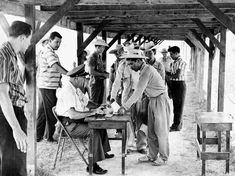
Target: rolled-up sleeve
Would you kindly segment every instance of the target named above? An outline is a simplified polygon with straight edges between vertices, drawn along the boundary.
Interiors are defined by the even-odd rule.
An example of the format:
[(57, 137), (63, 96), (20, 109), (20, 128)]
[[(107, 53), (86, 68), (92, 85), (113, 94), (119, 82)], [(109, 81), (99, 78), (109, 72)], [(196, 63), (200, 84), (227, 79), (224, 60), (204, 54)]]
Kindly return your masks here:
[(44, 55), (44, 56), (47, 60), (48, 65), (51, 67), (53, 64), (58, 63), (59, 63), (59, 58), (57, 54), (56, 54), (52, 51), (47, 51)]
[(141, 74), (138, 82), (137, 87), (130, 98), (123, 104), (123, 106), (125, 109), (129, 109), (132, 105), (133, 103), (137, 102), (140, 97), (141, 97), (143, 93), (146, 88), (149, 81), (150, 75), (150, 71), (149, 73), (148, 69), (145, 69)]

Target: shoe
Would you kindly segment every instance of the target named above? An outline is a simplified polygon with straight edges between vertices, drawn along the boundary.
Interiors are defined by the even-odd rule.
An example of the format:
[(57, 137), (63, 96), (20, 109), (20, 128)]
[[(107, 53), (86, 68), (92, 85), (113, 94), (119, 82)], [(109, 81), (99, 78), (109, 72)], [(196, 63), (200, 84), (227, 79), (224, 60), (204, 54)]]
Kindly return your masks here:
[(146, 155), (140, 158), (138, 158), (138, 162), (141, 163), (152, 162), (156, 160), (152, 158), (148, 155)]
[(143, 154), (147, 154), (147, 150), (145, 149), (139, 149), (141, 150), (137, 150), (137, 152)]
[(157, 160), (153, 161), (152, 165), (155, 166), (162, 166), (167, 164), (167, 161), (163, 160), (162, 158), (158, 157)]
[[(93, 165), (93, 173), (100, 175), (106, 174), (108, 171), (103, 169), (96, 163)], [(87, 166), (86, 171), (89, 172), (89, 167), (88, 168)]]
[(114, 156), (114, 154), (111, 154), (105, 153), (105, 158), (108, 159), (115, 157)]

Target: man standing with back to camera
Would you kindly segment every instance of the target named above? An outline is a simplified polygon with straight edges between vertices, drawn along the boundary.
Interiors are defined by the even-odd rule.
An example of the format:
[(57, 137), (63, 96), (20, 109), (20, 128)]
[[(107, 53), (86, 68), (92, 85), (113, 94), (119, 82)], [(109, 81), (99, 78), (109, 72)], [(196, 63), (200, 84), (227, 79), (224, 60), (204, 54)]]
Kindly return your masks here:
[(32, 28), (29, 24), (19, 21), (14, 21), (9, 29), (9, 40), (1, 46), (0, 51), (0, 176), (27, 176), (26, 167), (27, 135), (27, 120), (24, 114), (24, 106), (26, 102), (25, 91), (23, 87), (24, 81), (23, 73), (25, 67), (20, 67), (19, 63), (24, 66), (25, 65), (24, 61), (17, 57), (20, 52), (24, 54), (30, 44), (30, 42), (32, 35)]

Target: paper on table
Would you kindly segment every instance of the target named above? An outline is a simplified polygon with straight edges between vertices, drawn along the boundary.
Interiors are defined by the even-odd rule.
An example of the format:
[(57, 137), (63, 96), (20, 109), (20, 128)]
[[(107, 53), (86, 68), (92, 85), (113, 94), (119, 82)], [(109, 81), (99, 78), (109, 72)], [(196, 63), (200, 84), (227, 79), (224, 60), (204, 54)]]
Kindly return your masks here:
[(120, 107), (117, 102), (114, 101), (111, 105), (112, 109), (113, 109), (113, 113), (117, 113)]

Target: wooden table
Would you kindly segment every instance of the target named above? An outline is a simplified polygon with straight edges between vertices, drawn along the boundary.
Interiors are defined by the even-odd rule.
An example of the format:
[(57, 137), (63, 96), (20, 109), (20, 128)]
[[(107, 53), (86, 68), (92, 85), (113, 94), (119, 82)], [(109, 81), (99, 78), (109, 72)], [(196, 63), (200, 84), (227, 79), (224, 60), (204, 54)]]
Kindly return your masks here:
[[(229, 173), (229, 169), (230, 149), (230, 132), (232, 129), (232, 120), (228, 117), (231, 115), (221, 112), (202, 112), (196, 114), (197, 132), (196, 147), (197, 145), (197, 156), (201, 158), (202, 162), (202, 175), (204, 176), (205, 174), (205, 161), (208, 160), (226, 160), (226, 173)], [(221, 152), (221, 133), (222, 131), (226, 131), (226, 147), (225, 152)], [(218, 146), (218, 152), (206, 152), (206, 144), (217, 144)], [(209, 131), (213, 131), (217, 132), (217, 137), (212, 138), (208, 138), (205, 133)], [(200, 132), (202, 132), (202, 139), (200, 136)], [(202, 145), (202, 149), (200, 148), (200, 144)]]
[(91, 130), (91, 141), (89, 147), (89, 152), (88, 156), (89, 164), (89, 174), (92, 175), (93, 165), (93, 152), (94, 154), (93, 148), (94, 144), (93, 143), (93, 136), (94, 138), (93, 131), (96, 129), (122, 129), (122, 138), (119, 139), (122, 140), (122, 173), (124, 176), (125, 172), (125, 159), (126, 155), (125, 153), (126, 147), (127, 129), (127, 123), (128, 123), (130, 119), (130, 115), (125, 115), (119, 116), (115, 115), (114, 116), (107, 118), (103, 118), (87, 117), (86, 116), (85, 121), (88, 122), (88, 125)]

